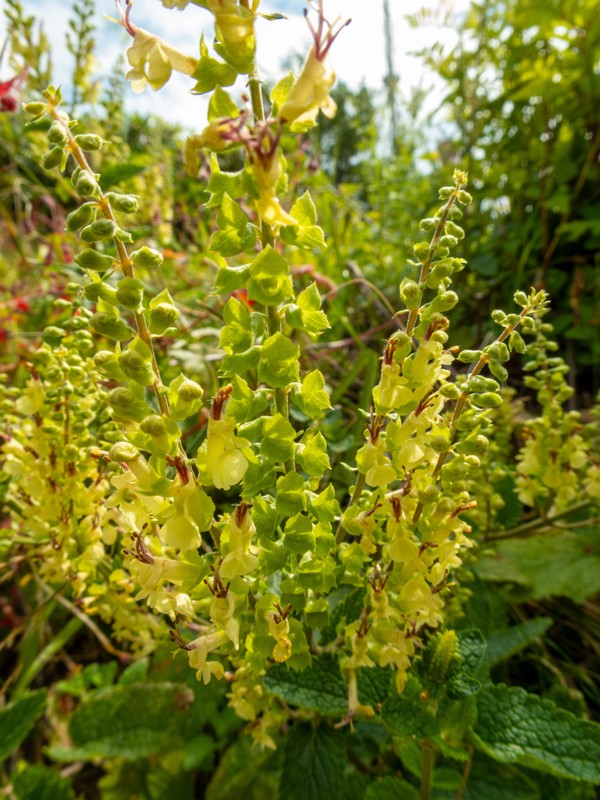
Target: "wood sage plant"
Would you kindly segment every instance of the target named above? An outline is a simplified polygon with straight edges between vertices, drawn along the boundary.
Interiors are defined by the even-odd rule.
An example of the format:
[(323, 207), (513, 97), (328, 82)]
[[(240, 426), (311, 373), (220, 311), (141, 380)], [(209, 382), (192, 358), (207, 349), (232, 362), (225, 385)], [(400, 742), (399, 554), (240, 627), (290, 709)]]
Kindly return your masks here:
[[(44, 168), (65, 171), (82, 202), (67, 218), (67, 230), (78, 233), (82, 245), (75, 259), (83, 275), (80, 316), (94, 333), (93, 369), (111, 414), (110, 426), (98, 427), (94, 446), (86, 438), (87, 456), (105, 466), (103, 505), (119, 522), (110, 532), (121, 539), (111, 567), (130, 577), (137, 600), (165, 619), (174, 642), (202, 681), (228, 680), (230, 702), (259, 744), (274, 747), (274, 734), (288, 717), (287, 704), (271, 699), (282, 694), (282, 681), (326, 660), (346, 684), (343, 723), (377, 713), (368, 675), (393, 675), (394, 693), (407, 692), (412, 659), (431, 640), (431, 674), (443, 680), (458, 649), (455, 633), (432, 634), (444, 625), (444, 608), (472, 532), (463, 515), (474, 506), (469, 483), (475, 479), (486, 450), (491, 411), (501, 404), (499, 389), (511, 351), (524, 352), (524, 339), (547, 304), (545, 292), (515, 293), (516, 311), (494, 313), (499, 330), (495, 340), (479, 350), (461, 350), (449, 343), (449, 313), (460, 300), (451, 283), (466, 262), (455, 254), (465, 234), (459, 223), (470, 201), (466, 174), (458, 169), (440, 193), (441, 207), (419, 224), (424, 238), (416, 244), (399, 289), (398, 329), (382, 346), (381, 366), (348, 494), (337, 490), (345, 481), (332, 475), (323, 422), (331, 407), (325, 376), (317, 369), (304, 370), (303, 347), (329, 328), (316, 282), (299, 291), (291, 271), (296, 250), (317, 261), (326, 242), (312, 197), (290, 180), (286, 157), (297, 138), (319, 123), (319, 115), (333, 116), (331, 51), (346, 22), (328, 23), (321, 1), (311, 4), (307, 19), (313, 42), (299, 75), (287, 74), (265, 98), (257, 64), (255, 26), (261, 17), (258, 0), (192, 0), (213, 16), (215, 37), (212, 49), (202, 38), (198, 57), (181, 53), (160, 37), (135, 25), (131, 4), (122, 9), (120, 22), (131, 37), (128, 78), (134, 91), (162, 89), (176, 71), (190, 77), (192, 93), (209, 95), (207, 126), (186, 141), (187, 169), (203, 186), (216, 225), (206, 247), (216, 267), (213, 293), (222, 299), (220, 385), (210, 398), (192, 373), (162, 380), (163, 341), (177, 332), (180, 313), (168, 290), (154, 291), (164, 255), (157, 249), (133, 238), (137, 197), (103, 189), (98, 151), (108, 143), (86, 131), (64, 111), (60, 90), (50, 86), (42, 100), (24, 106), (33, 121), (49, 120)], [(202, 414), (207, 421), (202, 443), (190, 453), (181, 434), (184, 426)], [(76, 534), (89, 549), (103, 532), (105, 510), (96, 528), (80, 526)], [(59, 360), (72, 332), (54, 333), (58, 351), (46, 361)], [(239, 100), (226, 91), (241, 77), (250, 95)], [(56, 384), (52, 403), (63, 403), (67, 382)], [(38, 415), (41, 402), (32, 397), (20, 410)], [(4, 447), (9, 458), (28, 458), (12, 443)], [(164, 0), (164, 5), (184, 11), (189, 0)], [(227, 171), (233, 153), (242, 165), (238, 171)]]

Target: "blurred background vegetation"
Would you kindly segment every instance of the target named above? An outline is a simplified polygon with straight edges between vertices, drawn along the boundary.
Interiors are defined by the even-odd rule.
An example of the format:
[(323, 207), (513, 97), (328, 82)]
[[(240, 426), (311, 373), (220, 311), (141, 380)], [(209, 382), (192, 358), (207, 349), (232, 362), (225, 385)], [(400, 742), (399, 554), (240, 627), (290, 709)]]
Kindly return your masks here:
[[(399, 285), (418, 236), (418, 220), (434, 211), (437, 191), (456, 167), (468, 169), (474, 202), (465, 215), (463, 255), (471, 266), (455, 279), (462, 301), (452, 314), (454, 343), (479, 348), (491, 331), (490, 314), (495, 307), (511, 310), (514, 291), (532, 286), (549, 290), (552, 306), (550, 318), (575, 391), (568, 403), (588, 422), (600, 384), (600, 4), (593, 0), (485, 0), (457, 19), (458, 43), (449, 53), (437, 47), (420, 54), (424, 65), (436, 72), (444, 87), (437, 112), (427, 115), (421, 89), (402, 97), (392, 59), (380, 94), (339, 83), (334, 91), (339, 113), (301, 141), (284, 142), (292, 169), (294, 195), (310, 187), (329, 246), (316, 257), (295, 252), (297, 282), (316, 280), (323, 294), (332, 327), (319, 342), (303, 347), (304, 366), (318, 366), (327, 376), (335, 411), (324, 420), (338, 462), (357, 447), (378, 370), (381, 341), (394, 329)], [(182, 333), (165, 344), (165, 370), (180, 366), (203, 382), (208, 397), (215, 387), (222, 300), (210, 294), (216, 265), (207, 249), (212, 221), (202, 180), (187, 176), (182, 153), (187, 132), (167, 121), (126, 111), (123, 63), (116, 63), (110, 79), (101, 85), (93, 71), (96, 32), (89, 22), (94, 0), (75, 0), (67, 45), (72, 57), (70, 112), (112, 143), (101, 154), (102, 183), (141, 196), (137, 236), (164, 251), (165, 266), (161, 277), (182, 311)], [(0, 114), (0, 369), (14, 386), (25, 379), (27, 359), (49, 325), (58, 324), (67, 312), (55, 301), (73, 297), (79, 269), (73, 263), (74, 239), (64, 229), (65, 217), (79, 202), (69, 182), (38, 165), (46, 140), (38, 124), (27, 127), (19, 110)], [(597, 601), (600, 547), (597, 531), (587, 551), (576, 546), (567, 580), (558, 548), (554, 566), (541, 565), (532, 538), (523, 551), (508, 542), (504, 573), (489, 559), (470, 604), (469, 619), (492, 637), (510, 623), (528, 624), (533, 617), (549, 621), (531, 631), (517, 653), (553, 622), (552, 634), (500, 668), (496, 678), (546, 691), (570, 710), (600, 710), (600, 605)], [(154, 660), (153, 681), (181, 680), (193, 688), (196, 717), (188, 720), (187, 771), (174, 795), (174, 773), (168, 762), (116, 761), (107, 775), (91, 762), (82, 767), (78, 786), (90, 786), (104, 774), (99, 798), (187, 796), (190, 782), (214, 800), (272, 790), (280, 762), (253, 757), (249, 773), (247, 743), (234, 737), (242, 722), (223, 708), (225, 688), (207, 692), (186, 669), (174, 675), (167, 650)], [(17, 0), (4, 0), (9, 39), (3, 66), (4, 80), (29, 68), (22, 100), (32, 99), (54, 79), (51, 49), (41, 21)], [(23, 599), (9, 584), (0, 621), (6, 639), (0, 657), (5, 674), (31, 663), (69, 617), (62, 608), (47, 630), (47, 617), (26, 613), (36, 605), (33, 591)], [(83, 668), (55, 686), (54, 723), (63, 725), (74, 702), (114, 682), (117, 668), (91, 634), (78, 630), (75, 639), (64, 641), (65, 663)], [(521, 388), (511, 407), (523, 420), (538, 410)], [(19, 657), (8, 655), (17, 631), (28, 634)], [(45, 673), (47, 685), (65, 675), (64, 663)], [(201, 425), (186, 432), (191, 449), (202, 435)], [(520, 384), (520, 364), (512, 362), (509, 383)], [(146, 679), (148, 664), (140, 661), (139, 673), (123, 681)], [(506, 437), (505, 448), (517, 448), (514, 430)], [(522, 521), (513, 497), (514, 520), (507, 527)], [(262, 769), (261, 789), (255, 789), (256, 769)], [(377, 748), (367, 735), (359, 747)], [(565, 792), (543, 797), (586, 797)], [(432, 21), (415, 15), (413, 26)], [(51, 798), (71, 797), (57, 788)]]

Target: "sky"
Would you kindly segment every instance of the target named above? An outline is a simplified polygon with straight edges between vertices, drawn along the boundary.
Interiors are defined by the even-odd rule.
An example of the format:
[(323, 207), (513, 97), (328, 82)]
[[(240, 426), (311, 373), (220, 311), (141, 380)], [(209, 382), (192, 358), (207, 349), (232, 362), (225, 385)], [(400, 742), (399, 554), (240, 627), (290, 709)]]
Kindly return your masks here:
[[(337, 75), (354, 89), (362, 85), (381, 90), (386, 71), (383, 12), (383, 0), (324, 0), (327, 19), (353, 19), (334, 44), (329, 60)], [(412, 29), (405, 17), (424, 8), (433, 16), (449, 11), (459, 15), (468, 7), (468, 0), (390, 0), (393, 34), (393, 51), (395, 72), (400, 78), (400, 91), (408, 97), (412, 87), (420, 84), (431, 89), (427, 105), (432, 110), (440, 100), (440, 89), (433, 75), (426, 73), (420, 61), (412, 54), (439, 42), (449, 49), (457, 39), (451, 26), (428, 24)], [(282, 76), (282, 63), (291, 56), (307, 53), (312, 41), (302, 12), (306, 4), (301, 0), (262, 0), (259, 10), (264, 13), (279, 12), (287, 16), (287, 20), (271, 21), (261, 20), (257, 23), (258, 57), (261, 75), (272, 83)], [(192, 56), (197, 56), (200, 35), (205, 32), (207, 43), (213, 38), (212, 15), (205, 10), (191, 4), (184, 11), (164, 8), (160, 0), (134, 0), (131, 18), (135, 24), (161, 36), (178, 49)], [(127, 107), (142, 113), (155, 113), (193, 130), (203, 127), (206, 120), (206, 99), (190, 95), (191, 81), (185, 76), (174, 74), (166, 87), (155, 93), (148, 86), (141, 96), (128, 92)], [(43, 18), (45, 30), (53, 45), (54, 80), (68, 89), (70, 57), (64, 45), (65, 32), (74, 0), (21, 0), (26, 12)], [(120, 53), (125, 52), (131, 40), (124, 30), (104, 17), (116, 15), (113, 0), (96, 0), (96, 19), (98, 23), (98, 72), (108, 74)], [(4, 37), (4, 18), (0, 22), (0, 42)], [(0, 79), (6, 79), (6, 65), (2, 66)]]

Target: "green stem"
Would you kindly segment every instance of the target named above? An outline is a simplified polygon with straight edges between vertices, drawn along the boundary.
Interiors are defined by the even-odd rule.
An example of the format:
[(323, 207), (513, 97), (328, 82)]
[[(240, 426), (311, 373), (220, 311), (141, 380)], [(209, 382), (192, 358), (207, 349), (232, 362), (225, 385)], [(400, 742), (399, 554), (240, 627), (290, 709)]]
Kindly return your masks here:
[[(255, 63), (247, 81), (250, 92), (252, 108), (256, 122), (265, 120), (265, 116), (260, 77)], [(288, 396), (284, 388), (274, 388), (274, 402), (277, 413), (281, 414), (285, 420), (289, 421), (289, 403)], [(268, 332), (270, 337), (281, 332), (283, 328), (281, 318), (276, 307), (268, 306), (266, 310)], [(274, 238), (272, 226), (262, 223), (261, 227), (263, 247), (273, 244)], [(284, 464), (285, 473), (295, 471), (295, 463), (293, 459)], [(241, 2), (242, 6), (249, 9), (248, 2)]]
[[(354, 488), (353, 493), (347, 507), (349, 508), (358, 501), (365, 486), (366, 479), (366, 475), (360, 472), (358, 474), (357, 481)], [(341, 544), (344, 540), (346, 533), (346, 531), (342, 523), (342, 519), (341, 516), (336, 533), (336, 545)]]
[(82, 621), (76, 617), (72, 617), (62, 629), (46, 646), (42, 651), (29, 665), (21, 674), (17, 680), (13, 697), (22, 694), (36, 677), (52, 659), (56, 655), (62, 650), (70, 639), (80, 630), (83, 625)]
[(494, 532), (485, 537), (485, 541), (494, 541), (516, 537), (529, 534), (550, 527), (554, 522), (579, 511), (586, 509), (592, 502), (588, 499), (577, 503), (564, 511), (548, 517), (539, 518), (512, 528), (506, 530)]
[(430, 800), (431, 796), (433, 771), (435, 760), (435, 751), (430, 742), (422, 742), (422, 770), (420, 790), (420, 800)]

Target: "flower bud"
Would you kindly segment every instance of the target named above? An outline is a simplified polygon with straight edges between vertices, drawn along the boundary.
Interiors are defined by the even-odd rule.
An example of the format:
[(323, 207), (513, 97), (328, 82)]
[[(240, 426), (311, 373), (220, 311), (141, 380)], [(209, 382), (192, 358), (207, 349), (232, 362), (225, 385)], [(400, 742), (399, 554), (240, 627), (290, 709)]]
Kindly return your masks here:
[(163, 335), (167, 329), (175, 323), (179, 316), (179, 311), (174, 305), (167, 303), (161, 303), (149, 309), (149, 328), (152, 334), (157, 335)]
[(98, 312), (92, 316), (90, 323), (94, 330), (99, 334), (118, 341), (125, 341), (129, 339), (134, 335), (134, 331), (119, 318), (108, 313)]
[(114, 210), (125, 213), (133, 213), (139, 210), (139, 204), (136, 196), (129, 194), (122, 194), (113, 192), (109, 192), (106, 196)]
[(437, 501), (440, 493), (438, 488), (434, 484), (430, 484), (423, 489), (419, 493), (419, 502), (425, 505), (433, 502)]
[(143, 286), (142, 282), (134, 278), (126, 277), (118, 282), (117, 287), (116, 298), (119, 304), (133, 311), (139, 311), (143, 297)]
[(429, 242), (421, 242), (414, 245), (413, 250), (415, 254), (419, 261), (424, 262), (428, 259), (430, 252), (430, 246)]
[(439, 392), (442, 396), (449, 399), (454, 400), (458, 399), (460, 395), (460, 391), (458, 387), (454, 384), (450, 383), (446, 383), (440, 387)]
[(133, 262), (136, 267), (151, 268), (160, 266), (163, 262), (164, 258), (160, 252), (155, 249), (144, 246), (130, 254)]
[(508, 370), (496, 361), (490, 361), (488, 365), (491, 372), (499, 381), (506, 381), (508, 377)]
[(96, 151), (101, 149), (104, 143), (103, 139), (99, 136), (95, 134), (81, 134), (76, 136), (75, 137), (75, 141), (80, 148), (85, 151)]
[(155, 379), (151, 361), (144, 358), (138, 351), (127, 348), (119, 357), (119, 365), (126, 376), (142, 386), (149, 386), (153, 384)]
[(424, 232), (428, 232), (434, 230), (438, 224), (439, 220), (435, 218), (426, 218), (421, 220), (419, 226), (420, 230)]
[(110, 449), (109, 456), (112, 461), (123, 463), (127, 463), (136, 459), (141, 455), (135, 446), (128, 442), (121, 441), (114, 444)]
[(522, 337), (518, 331), (514, 331), (509, 338), (509, 343), (511, 348), (518, 353), (524, 353), (526, 349), (526, 344)]
[(517, 305), (524, 307), (528, 305), (528, 299), (526, 293), (520, 290), (514, 293), (514, 300)]
[(400, 297), (409, 310), (415, 310), (419, 307), (422, 297), (422, 291), (417, 283), (411, 279), (405, 278), (400, 285)]
[(64, 149), (60, 146), (54, 146), (49, 152), (45, 154), (42, 160), (42, 165), (44, 169), (49, 170), (53, 169), (61, 164), (65, 156)]
[(47, 135), (48, 140), (50, 143), (64, 147), (68, 141), (68, 137), (62, 125), (56, 121), (54, 121), (48, 130)]
[(482, 455), (486, 450), (489, 443), (489, 439), (481, 434), (475, 436), (464, 440), (459, 443), (456, 448), (458, 452), (464, 455)]
[(468, 380), (467, 389), (471, 392), (493, 392), (499, 390), (499, 385), (497, 381), (480, 375), (476, 375)]
[(118, 229), (116, 225), (112, 220), (104, 219), (99, 219), (81, 230), (80, 235), (81, 239), (87, 242), (95, 242), (109, 239), (114, 237)]
[(492, 312), (491, 317), (493, 321), (500, 325), (504, 324), (506, 320), (506, 316), (505, 312), (500, 309), (496, 309)]
[(113, 257), (90, 248), (86, 248), (78, 253), (74, 259), (75, 261), (81, 268), (96, 271), (107, 271), (111, 269), (114, 261)]
[(459, 418), (457, 422), (457, 429), (460, 431), (469, 431), (474, 429), (481, 424), (481, 419), (479, 414), (472, 410), (463, 413)]
[(457, 293), (453, 291), (446, 291), (439, 295), (436, 299), (436, 308), (442, 312), (450, 310), (456, 306), (459, 300)]
[(481, 351), (475, 350), (462, 350), (457, 357), (460, 362), (465, 363), (473, 363), (479, 360), (482, 354)]
[(63, 328), (56, 326), (47, 326), (44, 331), (44, 339), (53, 340), (62, 339), (67, 335), (67, 331)]
[(439, 239), (438, 246), (444, 248), (452, 248), (458, 245), (458, 239), (451, 235), (444, 235)]
[(90, 223), (93, 219), (95, 215), (95, 205), (88, 203), (86, 203), (75, 210), (68, 215), (65, 222), (65, 227), (67, 231), (74, 232), (79, 230)]
[(93, 175), (87, 170), (81, 170), (77, 176), (75, 183), (75, 188), (78, 193), (83, 196), (95, 196), (98, 192), (98, 185)]
[(450, 441), (449, 437), (442, 435), (438, 435), (433, 437), (430, 441), (430, 445), (433, 450), (438, 453), (446, 452), (450, 446)]
[(198, 412), (202, 405), (203, 389), (198, 383), (186, 378), (181, 374), (170, 383), (168, 391), (168, 399), (171, 406), (171, 412), (173, 419), (180, 421), (184, 420)]
[(487, 354), (491, 359), (503, 362), (509, 361), (510, 357), (508, 348), (504, 342), (496, 341), (484, 348), (483, 352)]
[(465, 237), (465, 233), (463, 229), (450, 220), (445, 222), (445, 231), (446, 233), (455, 237), (460, 240), (461, 240)]
[(454, 191), (454, 187), (448, 186), (440, 188), (439, 193), (439, 200), (445, 200), (449, 199), (452, 195)]
[(147, 416), (150, 411), (145, 402), (134, 394), (131, 390), (125, 387), (118, 387), (110, 392), (108, 396), (108, 401), (115, 415), (120, 418), (132, 420), (139, 422)]
[(95, 365), (103, 375), (114, 380), (123, 381), (127, 378), (126, 377), (119, 366), (117, 355), (111, 351), (102, 350), (97, 352), (94, 356), (93, 359)]
[(47, 113), (48, 109), (46, 103), (33, 101), (34, 102), (29, 102), (22, 105), (23, 111), (30, 116), (35, 117), (39, 117)]
[(460, 203), (464, 205), (468, 205), (468, 204), (472, 203), (472, 196), (468, 192), (464, 190), (460, 190), (458, 193), (457, 198)]
[(502, 404), (502, 398), (500, 394), (492, 392), (487, 392), (482, 394), (475, 394), (471, 395), (472, 402), (477, 406), (483, 408), (496, 408)]
[(145, 418), (140, 425), (141, 430), (148, 435), (155, 437), (165, 436), (167, 432), (165, 423), (161, 416), (154, 414)]

